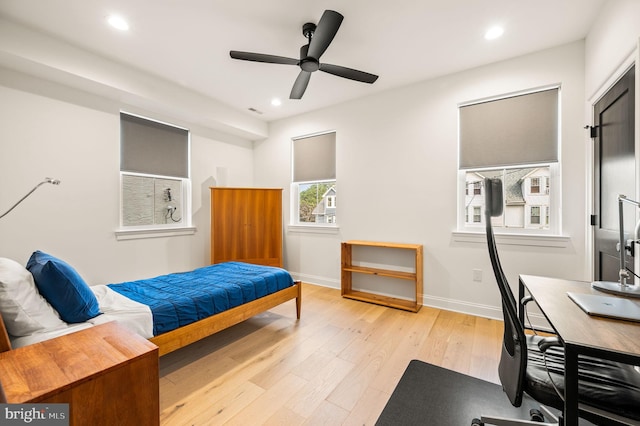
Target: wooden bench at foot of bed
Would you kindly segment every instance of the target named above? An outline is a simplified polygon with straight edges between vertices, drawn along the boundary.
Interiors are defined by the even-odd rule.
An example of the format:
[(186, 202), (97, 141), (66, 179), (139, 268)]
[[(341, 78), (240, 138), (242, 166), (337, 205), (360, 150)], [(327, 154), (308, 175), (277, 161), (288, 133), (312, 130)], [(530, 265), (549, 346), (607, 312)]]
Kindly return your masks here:
[(249, 318), (272, 308), (292, 299), (296, 299), (296, 317), (300, 319), (301, 310), (302, 286), (300, 281), (296, 281), (293, 286), (287, 288), (209, 317), (179, 328), (148, 339), (158, 347), (160, 356), (174, 351), (211, 335), (237, 324)]

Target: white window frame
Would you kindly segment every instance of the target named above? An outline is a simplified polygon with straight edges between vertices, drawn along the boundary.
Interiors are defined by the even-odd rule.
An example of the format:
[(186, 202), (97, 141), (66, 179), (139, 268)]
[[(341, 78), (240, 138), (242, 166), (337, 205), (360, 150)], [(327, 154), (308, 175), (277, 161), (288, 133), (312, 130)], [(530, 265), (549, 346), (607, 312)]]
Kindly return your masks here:
[[(120, 179), (119, 192), (120, 196), (119, 215), (119, 228), (115, 232), (117, 240), (127, 240), (134, 239), (188, 235), (192, 235), (196, 232), (196, 228), (192, 224), (192, 200), (191, 171), (191, 135), (188, 129), (173, 124), (143, 116), (123, 111), (121, 113), (169, 126), (175, 127), (187, 131), (187, 145), (188, 171), (189, 178), (175, 176), (119, 171)], [(180, 208), (179, 213), (180, 217), (178, 222), (173, 221), (165, 223), (156, 223), (145, 225), (124, 225), (124, 212), (125, 206), (124, 193), (123, 189), (125, 176), (138, 176), (151, 179), (164, 179), (178, 181), (180, 182), (180, 200), (172, 203), (167, 200), (165, 208), (173, 207), (175, 209), (177, 205)], [(160, 207), (155, 206), (154, 210)]]
[(301, 186), (317, 184), (329, 184), (336, 188), (336, 195), (332, 196), (334, 205), (337, 206), (337, 177), (329, 179), (322, 179), (310, 181), (305, 181), (295, 182), (293, 177), (294, 171), (294, 149), (293, 145), (297, 140), (330, 134), (335, 134), (337, 145), (337, 135), (335, 130), (321, 132), (292, 138), (291, 161), (291, 168), (292, 174), (291, 181), (291, 198), (290, 223), (287, 229), (294, 232), (305, 232), (336, 233), (339, 227), (337, 219), (338, 215), (338, 208), (335, 206), (336, 212), (335, 217), (330, 221), (325, 223), (303, 222), (299, 221), (300, 203), (300, 190)]
[[(560, 241), (561, 246), (568, 239), (562, 236), (561, 187), (561, 166), (562, 162), (560, 149), (562, 145), (561, 132), (562, 124), (561, 107), (562, 91), (559, 84), (552, 85), (500, 95), (459, 104), (459, 108), (473, 104), (530, 94), (542, 91), (558, 89), (558, 96), (557, 161), (537, 164), (520, 164), (505, 166), (493, 166), (484, 168), (466, 169), (458, 168), (458, 194), (457, 229), (454, 233), (457, 241), (464, 241), (468, 239), (463, 235), (470, 233), (477, 234), (484, 233), (484, 211), (482, 215), (482, 226), (468, 224), (465, 219), (466, 213), (466, 172), (478, 172), (496, 170), (504, 170), (512, 168), (524, 168), (549, 167), (550, 178), (540, 181), (540, 194), (533, 195), (549, 195), (549, 211), (545, 213), (551, 217), (551, 222), (548, 229), (526, 229), (529, 214), (527, 211), (523, 228), (507, 228), (500, 226), (494, 226), (495, 236), (504, 235), (531, 237), (537, 236), (542, 238), (547, 237)], [(544, 241), (540, 244), (535, 243), (532, 245), (547, 245)], [(555, 246), (556, 242), (551, 242), (549, 246)], [(540, 216), (547, 223), (546, 216)], [(550, 185), (549, 194), (545, 194)]]
[[(333, 221), (325, 223), (305, 222), (299, 222), (300, 200), (300, 187), (308, 185), (321, 184), (328, 184), (336, 188), (336, 194), (337, 192), (337, 180), (325, 180), (302, 182), (295, 182), (291, 184), (291, 194), (292, 198), (291, 207), (291, 215), (290, 226), (296, 227), (329, 228), (335, 228), (337, 225), (337, 206), (336, 209), (336, 214), (334, 217)], [(334, 199), (334, 203), (336, 203), (337, 194), (336, 196), (332, 196)]]

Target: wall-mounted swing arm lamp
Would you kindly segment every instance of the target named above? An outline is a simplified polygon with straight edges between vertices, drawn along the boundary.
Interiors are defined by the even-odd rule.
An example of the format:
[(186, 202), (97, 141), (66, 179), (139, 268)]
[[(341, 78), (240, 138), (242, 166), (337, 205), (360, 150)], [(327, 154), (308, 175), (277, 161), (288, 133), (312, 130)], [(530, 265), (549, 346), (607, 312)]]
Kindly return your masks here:
[(635, 249), (634, 244), (640, 244), (640, 219), (636, 224), (634, 231), (633, 239), (625, 241), (624, 234), (624, 227), (623, 204), (628, 203), (640, 208), (640, 202), (628, 199), (625, 195), (619, 194), (618, 199), (619, 225), (619, 235), (618, 250), (620, 253), (619, 259), (620, 259), (619, 282), (605, 281), (596, 281), (592, 283), (592, 288), (605, 292), (620, 295), (640, 298), (640, 285), (632, 284), (628, 284), (629, 272), (626, 267), (626, 253), (628, 248), (633, 255)]
[(7, 215), (10, 212), (35, 191), (42, 185), (48, 183), (55, 185), (59, 185), (61, 180), (49, 178), (48, 177), (43, 180), (43, 181), (39, 183), (25, 195), (12, 206), (5, 212), (1, 215), (0, 214), (0, 219)]

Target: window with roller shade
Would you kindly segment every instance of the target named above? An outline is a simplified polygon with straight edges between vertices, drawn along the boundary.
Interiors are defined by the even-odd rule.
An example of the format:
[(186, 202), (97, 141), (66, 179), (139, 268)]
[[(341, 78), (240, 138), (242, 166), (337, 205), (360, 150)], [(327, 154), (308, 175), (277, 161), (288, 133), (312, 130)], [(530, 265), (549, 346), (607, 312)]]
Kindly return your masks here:
[[(559, 164), (560, 128), (559, 87), (555, 86), (459, 105), (459, 171), (460, 193), (459, 230), (478, 230), (484, 229), (484, 191), (483, 182), (486, 177), (497, 177), (503, 181), (504, 211), (502, 217), (494, 218), (493, 226), (499, 231), (508, 232), (560, 234), (560, 206)], [(482, 213), (479, 221), (476, 213), (480, 209)]]
[(336, 159), (336, 136), (335, 131), (303, 137), (294, 138), (292, 142), (292, 208), (291, 222), (295, 225), (335, 226), (337, 222), (337, 214)]
[(141, 228), (159, 228), (183, 226), (190, 226), (190, 217), (189, 130), (126, 113), (120, 113), (121, 130), (120, 155), (121, 198), (121, 227), (126, 228), (130, 227)]

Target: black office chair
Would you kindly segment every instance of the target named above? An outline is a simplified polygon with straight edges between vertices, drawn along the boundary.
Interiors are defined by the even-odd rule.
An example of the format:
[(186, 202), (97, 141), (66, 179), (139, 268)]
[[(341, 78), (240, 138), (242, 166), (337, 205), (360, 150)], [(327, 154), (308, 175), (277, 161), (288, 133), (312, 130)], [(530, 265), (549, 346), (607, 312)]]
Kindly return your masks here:
[[(497, 178), (486, 178), (484, 182), (486, 232), (488, 249), (494, 273), (501, 296), (504, 321), (503, 343), (499, 365), (499, 376), (502, 386), (512, 405), (520, 407), (525, 393), (543, 405), (562, 410), (564, 406), (564, 352), (558, 338), (526, 334), (517, 314), (517, 303), (500, 264), (491, 222), (491, 218), (502, 215), (503, 208), (502, 181)], [(632, 366), (580, 355), (579, 360), (579, 387), (580, 417), (598, 425), (640, 424), (640, 373)], [(562, 416), (558, 419), (544, 406), (539, 410), (532, 410), (532, 420), (507, 419), (487, 416), (472, 420), (472, 425), (540, 425), (545, 416), (552, 419), (552, 424), (562, 424)]]

